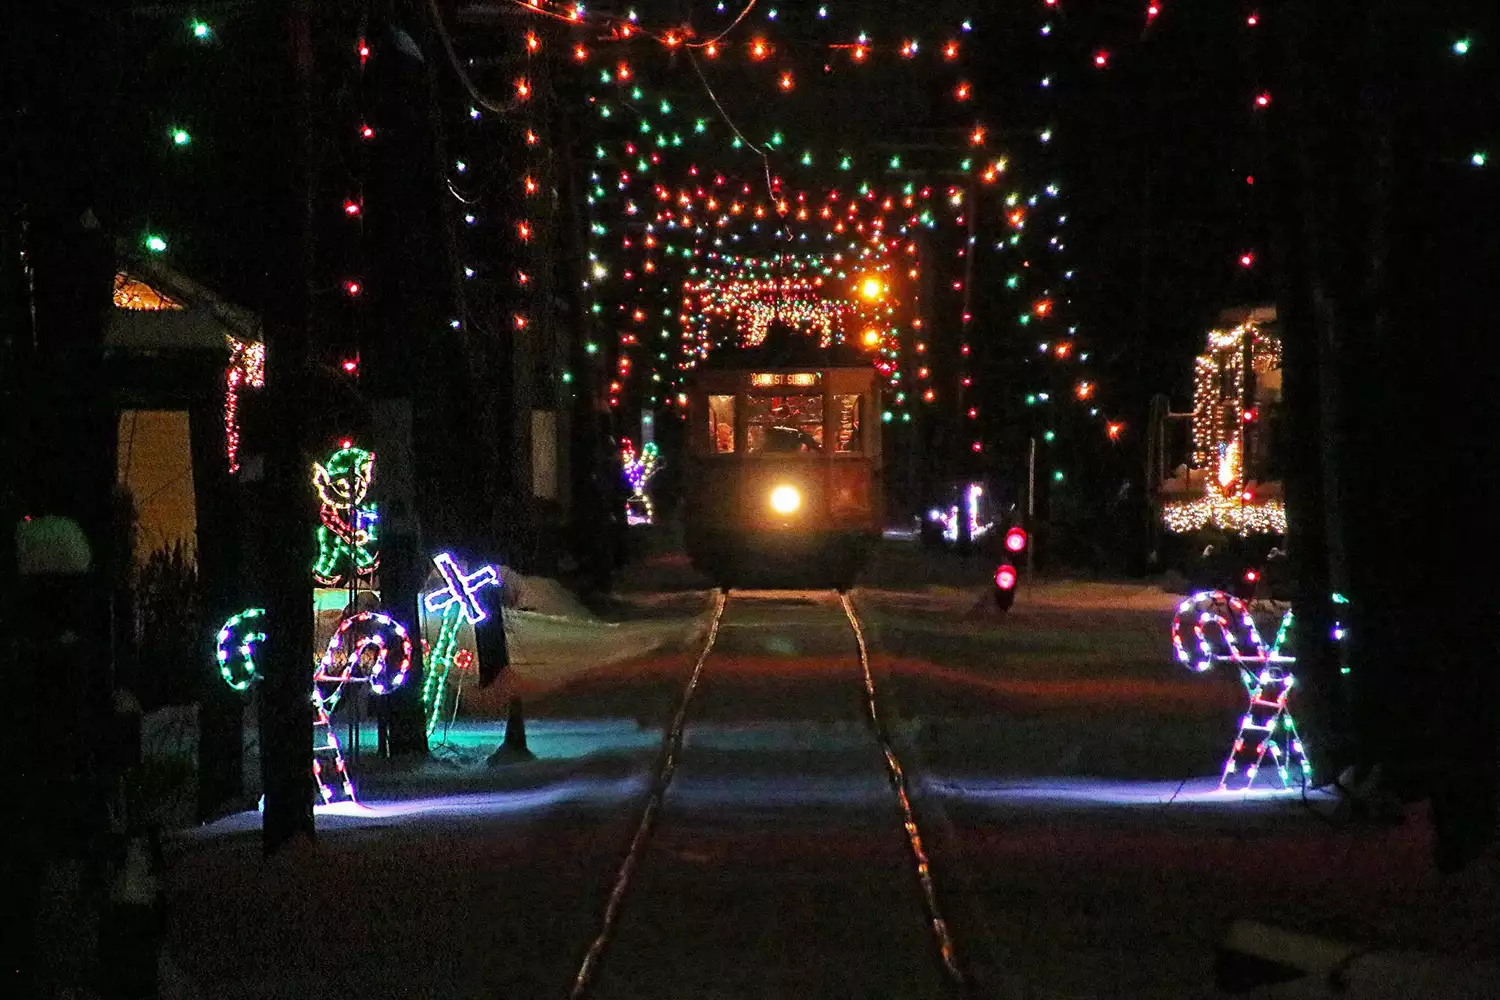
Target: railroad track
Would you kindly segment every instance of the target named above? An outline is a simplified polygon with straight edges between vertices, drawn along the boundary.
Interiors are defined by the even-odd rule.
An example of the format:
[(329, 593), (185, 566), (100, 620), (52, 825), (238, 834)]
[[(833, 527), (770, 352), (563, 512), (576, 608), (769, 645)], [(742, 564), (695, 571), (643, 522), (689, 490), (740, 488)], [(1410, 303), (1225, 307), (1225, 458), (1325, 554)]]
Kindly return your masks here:
[[(665, 795), (682, 755), (683, 736), (689, 709), (717, 640), (729, 596), (724, 590), (718, 591), (706, 639), (692, 668), (673, 717), (665, 733), (641, 817), (609, 893), (599, 928), (580, 964), (570, 989), (571, 1000), (585, 998), (596, 982), (634, 878), (662, 812)], [(960, 995), (969, 994), (971, 984), (960, 963), (950, 925), (939, 903), (932, 867), (911, 800), (908, 774), (897, 754), (879, 707), (862, 624), (847, 594), (838, 593), (839, 603), (856, 641), (859, 669), (865, 694), (864, 704), (899, 808), (899, 815), (935, 955), (947, 983)]]

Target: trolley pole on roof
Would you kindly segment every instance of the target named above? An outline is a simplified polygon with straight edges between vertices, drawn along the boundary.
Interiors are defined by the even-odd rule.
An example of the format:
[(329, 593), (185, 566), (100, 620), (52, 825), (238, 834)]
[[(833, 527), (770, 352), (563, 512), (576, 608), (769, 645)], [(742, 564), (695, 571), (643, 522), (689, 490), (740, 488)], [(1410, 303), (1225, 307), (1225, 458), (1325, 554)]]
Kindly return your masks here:
[(1026, 551), (1028, 579), (1034, 570), (1035, 535), (1036, 535), (1034, 520), (1035, 514), (1035, 489), (1036, 439), (1033, 435), (1029, 440), (1028, 454), (1026, 527), (1032, 536), (1032, 543), (1027, 546)]

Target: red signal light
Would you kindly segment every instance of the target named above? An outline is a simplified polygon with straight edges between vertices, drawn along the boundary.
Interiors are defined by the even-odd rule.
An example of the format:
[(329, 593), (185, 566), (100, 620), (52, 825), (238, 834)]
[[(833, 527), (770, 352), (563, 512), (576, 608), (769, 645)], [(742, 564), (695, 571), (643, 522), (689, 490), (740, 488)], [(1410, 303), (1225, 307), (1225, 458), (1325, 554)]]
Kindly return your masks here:
[(997, 588), (1004, 591), (1013, 590), (1017, 582), (1017, 570), (1012, 566), (1006, 563), (998, 568), (995, 575), (995, 583)]
[(1024, 550), (1028, 541), (1027, 534), (1023, 528), (1016, 526), (1008, 530), (1005, 537), (1005, 548), (1012, 553), (1018, 553)]

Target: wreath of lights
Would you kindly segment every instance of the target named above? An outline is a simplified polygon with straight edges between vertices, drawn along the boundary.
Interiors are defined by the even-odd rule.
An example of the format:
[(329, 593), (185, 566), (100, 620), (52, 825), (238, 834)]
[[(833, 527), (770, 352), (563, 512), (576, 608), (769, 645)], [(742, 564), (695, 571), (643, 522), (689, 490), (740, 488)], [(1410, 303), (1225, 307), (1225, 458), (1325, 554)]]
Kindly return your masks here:
[[(1310, 784), (1313, 774), (1288, 703), (1296, 681), (1291, 669), (1295, 659), (1280, 652), (1293, 622), (1292, 610), (1284, 612), (1273, 644), (1266, 645), (1245, 602), (1221, 590), (1196, 592), (1180, 604), (1171, 626), (1172, 644), (1177, 661), (1196, 673), (1205, 673), (1220, 663), (1233, 663), (1247, 694), (1249, 702), (1222, 772), (1219, 790), (1248, 790), (1253, 785), (1268, 752), (1271, 756), (1283, 788), (1293, 787), (1288, 768), (1299, 765), (1302, 784)], [(1239, 785), (1238, 789), (1230, 789), (1231, 781)]]
[(228, 618), (216, 634), (216, 657), (220, 673), (226, 683), (233, 691), (244, 692), (261, 677), (254, 658), (254, 646), (267, 637), (260, 620), (265, 616), (265, 608), (249, 608)]

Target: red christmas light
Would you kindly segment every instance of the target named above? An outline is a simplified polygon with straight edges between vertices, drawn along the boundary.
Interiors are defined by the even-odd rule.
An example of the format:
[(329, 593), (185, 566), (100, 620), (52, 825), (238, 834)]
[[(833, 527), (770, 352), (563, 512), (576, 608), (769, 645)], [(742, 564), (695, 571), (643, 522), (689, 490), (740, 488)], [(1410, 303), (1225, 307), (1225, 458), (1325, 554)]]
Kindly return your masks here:
[(1268, 92), (1262, 92), (1256, 96), (1254, 102), (1256, 107), (1263, 108), (1267, 107), (1271, 101), (1271, 98)]
[(1107, 66), (1109, 58), (1109, 53), (1103, 49), (1094, 54), (1093, 60), (1096, 68), (1103, 68)]
[(346, 294), (352, 297), (358, 296), (362, 291), (362, 286), (357, 280), (350, 280), (345, 283), (344, 288)]

